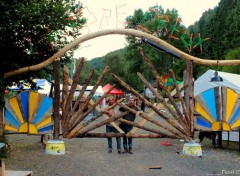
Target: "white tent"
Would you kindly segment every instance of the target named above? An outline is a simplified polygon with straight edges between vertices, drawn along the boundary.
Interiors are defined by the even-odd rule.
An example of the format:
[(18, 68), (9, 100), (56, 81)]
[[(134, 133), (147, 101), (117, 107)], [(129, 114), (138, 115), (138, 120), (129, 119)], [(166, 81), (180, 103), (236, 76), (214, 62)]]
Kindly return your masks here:
[(32, 81), (36, 82), (36, 86), (39, 88), (38, 91), (39, 93), (46, 94), (48, 96), (50, 92), (51, 88), (51, 83), (49, 82), (45, 79), (35, 79)]
[[(221, 78), (222, 76), (223, 81), (219, 82), (210, 82), (211, 78), (214, 76), (215, 70), (208, 70), (194, 82), (194, 96), (196, 96), (209, 89), (215, 87), (219, 86), (223, 86), (228, 87), (232, 89), (238, 93), (240, 93), (240, 75), (231, 73), (223, 72), (218, 71), (218, 74)], [(239, 134), (240, 133), (231, 131), (230, 133), (229, 140), (232, 141), (239, 141)], [(223, 140), (227, 140), (228, 138), (227, 132), (223, 132), (222, 137)]]
[[(103, 90), (102, 86), (98, 86), (98, 87), (95, 92), (94, 95), (95, 96), (103, 96), (104, 93)], [(86, 94), (89, 95), (94, 86), (87, 86), (86, 90), (85, 91)], [(79, 84), (80, 88), (81, 89), (76, 88), (74, 95), (74, 96), (78, 96), (80, 92), (80, 91), (82, 88), (81, 84), (80, 86)], [(63, 88), (63, 84), (60, 84), (60, 90), (64, 89)], [(71, 90), (71, 86), (68, 86), (69, 92)]]
[(225, 72), (222, 72), (218, 71), (218, 74), (221, 78), (222, 76), (223, 81), (221, 82), (210, 82), (211, 78), (214, 76), (215, 70), (208, 70), (194, 82), (194, 96), (196, 96), (201, 93), (211, 88), (219, 86), (223, 86), (228, 87), (232, 89), (238, 93), (240, 93), (240, 75), (236, 74), (229, 73)]

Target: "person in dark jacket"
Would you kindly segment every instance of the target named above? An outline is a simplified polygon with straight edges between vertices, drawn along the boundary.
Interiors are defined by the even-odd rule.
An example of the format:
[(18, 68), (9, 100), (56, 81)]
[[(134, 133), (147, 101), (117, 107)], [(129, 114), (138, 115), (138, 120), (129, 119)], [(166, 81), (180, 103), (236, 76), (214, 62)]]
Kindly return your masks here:
[[(125, 135), (123, 138), (123, 144), (124, 152), (122, 153), (128, 153), (133, 154), (132, 151), (132, 138), (127, 138)], [(135, 98), (133, 97), (131, 97), (127, 106), (137, 111), (141, 110), (139, 108), (136, 104)], [(122, 124), (124, 123), (120, 124), (121, 129), (127, 134), (128, 133), (132, 130), (132, 126), (127, 124)], [(133, 122), (134, 122), (136, 116), (135, 115), (135, 114), (130, 112), (130, 113), (124, 116), (123, 119), (126, 120)], [(123, 112), (128, 110), (121, 107), (119, 110)]]

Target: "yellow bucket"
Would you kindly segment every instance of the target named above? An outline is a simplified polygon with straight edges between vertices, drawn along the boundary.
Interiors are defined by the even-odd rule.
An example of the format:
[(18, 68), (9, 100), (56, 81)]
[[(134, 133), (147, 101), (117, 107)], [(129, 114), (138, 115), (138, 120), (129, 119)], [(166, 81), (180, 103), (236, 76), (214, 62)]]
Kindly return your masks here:
[(65, 154), (65, 145), (63, 141), (59, 140), (50, 140), (48, 141), (47, 141), (45, 153), (51, 155), (61, 155)]
[(198, 156), (202, 156), (202, 148), (200, 144), (198, 143), (193, 143), (189, 142), (191, 143), (185, 143), (183, 149), (182, 153), (185, 155)]

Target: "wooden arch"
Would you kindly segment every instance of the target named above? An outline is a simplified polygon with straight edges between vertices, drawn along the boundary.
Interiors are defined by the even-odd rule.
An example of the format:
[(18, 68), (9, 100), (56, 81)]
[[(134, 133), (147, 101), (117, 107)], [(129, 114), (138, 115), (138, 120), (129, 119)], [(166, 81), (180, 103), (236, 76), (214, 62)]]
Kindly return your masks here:
[(240, 60), (223, 60), (217, 59), (215, 60), (203, 59), (192, 56), (180, 50), (166, 42), (150, 34), (136, 30), (132, 29), (111, 29), (107, 30), (99, 31), (97, 32), (88, 34), (78, 38), (73, 41), (64, 47), (59, 51), (51, 57), (45, 61), (36, 65), (31, 66), (22, 68), (8, 72), (4, 74), (4, 78), (10, 77), (15, 75), (20, 74), (31, 71), (35, 71), (45, 67), (51, 64), (56, 58), (60, 57), (69, 50), (73, 48), (79, 44), (91, 39), (96, 38), (101, 36), (118, 34), (123, 35), (131, 35), (139, 38), (143, 37), (152, 41), (167, 49), (167, 50), (171, 52), (171, 51), (176, 53), (186, 60), (190, 60), (197, 64), (205, 65), (209, 65), (227, 66), (240, 65)]
[[(150, 40), (165, 48), (168, 52), (177, 54), (181, 58), (194, 63), (204, 65), (217, 65), (221, 66), (234, 65), (240, 65), (240, 60), (211, 60), (198, 58), (187, 54), (166, 42), (150, 34), (136, 30), (132, 29), (111, 29), (109, 30), (105, 30), (85, 35), (76, 39), (67, 45), (51, 57), (45, 61), (36, 65), (31, 66), (22, 68), (8, 72), (4, 74), (4, 79), (15, 75), (20, 74), (31, 71), (35, 71), (45, 67), (53, 63), (56, 59), (60, 57), (69, 50), (75, 47), (79, 44), (91, 39), (96, 38), (101, 36), (117, 34), (124, 35), (131, 35), (136, 37), (143, 38)], [(183, 117), (183, 115), (180, 111), (176, 112), (171, 112), (172, 114), (177, 120), (180, 123), (178, 124), (174, 122), (166, 116), (153, 106), (130, 87), (115, 75), (111, 75), (121, 83), (121, 85), (128, 89), (151, 107), (156, 113), (162, 117), (171, 124), (179, 132), (173, 131), (164, 126), (160, 126), (163, 128), (172, 133), (174, 135), (167, 135), (173, 137), (178, 137), (183, 138), (188, 141), (192, 137), (193, 128), (192, 130), (193, 124), (189, 117), (188, 123)], [(156, 78), (160, 77), (159, 76), (155, 69), (146, 55), (142, 52), (143, 57), (148, 64)], [(113, 121), (121, 117), (114, 117), (104, 121), (96, 126), (101, 126), (106, 123)], [(156, 96), (164, 103), (166, 108), (169, 108), (165, 101), (160, 95), (155, 92)], [(171, 95), (169, 93), (168, 97), (172, 102), (172, 106), (176, 104), (171, 99)], [(139, 77), (147, 84), (147, 83), (144, 79), (140, 73)], [(142, 125), (132, 124), (134, 126), (142, 128)], [(181, 97), (180, 90), (177, 90), (179, 97)], [(156, 131), (154, 133), (163, 134), (161, 131)], [(149, 120), (149, 117), (142, 114), (141, 115)], [(87, 132), (85, 129), (84, 134), (91, 130), (89, 128)], [(68, 130), (65, 135), (70, 134)], [(83, 134), (83, 130), (82, 132), (78, 133), (79, 135)], [(186, 107), (185, 109), (185, 114), (187, 114)], [(179, 124), (185, 128), (182, 129)], [(151, 128), (148, 130), (154, 132)], [(78, 125), (77, 123), (72, 126)], [(87, 123), (83, 125), (88, 125)], [(151, 89), (150, 84), (149, 87)]]

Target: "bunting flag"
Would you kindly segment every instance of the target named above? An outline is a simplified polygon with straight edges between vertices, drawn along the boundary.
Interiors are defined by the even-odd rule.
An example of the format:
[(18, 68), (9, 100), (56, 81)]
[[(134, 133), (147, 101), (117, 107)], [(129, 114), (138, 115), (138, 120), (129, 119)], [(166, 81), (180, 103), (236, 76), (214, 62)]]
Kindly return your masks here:
[(204, 38), (206, 39), (201, 38), (201, 34), (199, 32), (198, 35), (198, 43), (192, 48), (196, 48), (199, 44), (201, 53), (203, 52), (202, 45), (203, 42), (208, 40), (211, 38)]
[[(187, 31), (187, 28), (186, 30), (182, 35), (180, 38), (181, 38), (181, 40), (186, 48), (187, 48), (190, 53), (192, 49), (193, 39), (193, 33), (192, 33), (189, 35)], [(187, 42), (185, 38), (188, 37), (189, 37), (189, 42)]]
[(181, 40), (179, 38), (173, 35), (175, 31), (179, 32), (179, 29), (178, 31), (177, 26), (181, 20), (182, 19), (177, 19), (176, 22), (172, 28), (170, 32), (170, 33), (169, 37), (176, 40)]

